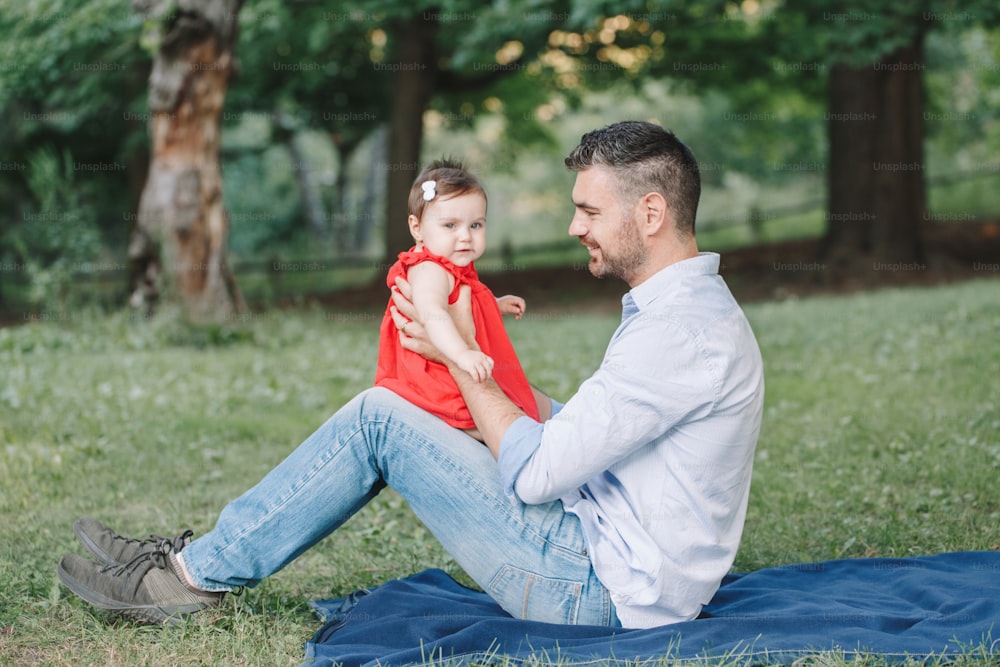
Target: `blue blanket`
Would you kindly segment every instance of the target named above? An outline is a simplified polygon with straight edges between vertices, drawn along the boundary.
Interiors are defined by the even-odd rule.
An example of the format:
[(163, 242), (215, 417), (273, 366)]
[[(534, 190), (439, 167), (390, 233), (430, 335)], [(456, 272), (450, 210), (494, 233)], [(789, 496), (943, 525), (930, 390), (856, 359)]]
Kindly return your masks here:
[(516, 659), (541, 656), (568, 663), (658, 660), (662, 658), (737, 657), (760, 664), (788, 664), (806, 654), (830, 650), (851, 654), (879, 654), (892, 663), (911, 657), (946, 657), (976, 649), (1000, 663), (1000, 551), (950, 553), (902, 559), (848, 559), (770, 568), (746, 574), (727, 576), (716, 595), (697, 620), (652, 629), (628, 630), (588, 626), (566, 626), (518, 620), (507, 615), (485, 594), (460, 585), (441, 570), (430, 570), (340, 599), (312, 603), (325, 623), (306, 647), (306, 665), (398, 665), (435, 660), (463, 666), (501, 655)]

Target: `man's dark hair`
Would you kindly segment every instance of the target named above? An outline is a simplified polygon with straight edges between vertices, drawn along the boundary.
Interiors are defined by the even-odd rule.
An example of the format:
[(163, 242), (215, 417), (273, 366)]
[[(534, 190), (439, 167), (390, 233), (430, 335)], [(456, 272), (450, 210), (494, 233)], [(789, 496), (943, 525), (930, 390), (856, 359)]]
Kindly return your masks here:
[(623, 206), (627, 209), (648, 192), (658, 192), (666, 199), (679, 233), (693, 235), (701, 188), (699, 167), (693, 153), (670, 131), (653, 123), (638, 121), (624, 121), (584, 134), (578, 145), (565, 160), (565, 165), (575, 173), (598, 165), (610, 168), (615, 174)]

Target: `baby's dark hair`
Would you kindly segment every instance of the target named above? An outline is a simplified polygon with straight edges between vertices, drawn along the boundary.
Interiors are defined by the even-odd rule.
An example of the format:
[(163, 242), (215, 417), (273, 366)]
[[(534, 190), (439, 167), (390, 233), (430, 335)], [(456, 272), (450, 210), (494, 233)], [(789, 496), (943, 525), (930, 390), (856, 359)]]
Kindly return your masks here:
[[(450, 158), (443, 158), (432, 162), (422, 170), (413, 183), (408, 197), (408, 213), (420, 218), (426, 205), (440, 197), (460, 196), (472, 192), (478, 192), (485, 198), (487, 197), (484, 187), (478, 179), (465, 169), (461, 162)], [(423, 185), (429, 181), (434, 181), (433, 196), (429, 199), (425, 199), (424, 194), (428, 187)]]

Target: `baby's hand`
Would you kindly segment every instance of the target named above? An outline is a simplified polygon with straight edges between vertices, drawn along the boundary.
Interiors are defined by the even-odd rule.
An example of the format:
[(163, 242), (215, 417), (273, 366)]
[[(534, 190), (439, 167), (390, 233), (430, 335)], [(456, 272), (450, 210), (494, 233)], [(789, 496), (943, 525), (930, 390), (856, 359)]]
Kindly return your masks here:
[(454, 360), (460, 368), (470, 374), (475, 381), (482, 382), (489, 378), (491, 375), (494, 364), (494, 360), (490, 357), (482, 352), (471, 350), (466, 350)]
[(526, 308), (526, 303), (524, 299), (518, 296), (512, 295), (505, 295), (497, 299), (501, 314), (511, 314), (515, 315), (515, 319), (520, 319)]

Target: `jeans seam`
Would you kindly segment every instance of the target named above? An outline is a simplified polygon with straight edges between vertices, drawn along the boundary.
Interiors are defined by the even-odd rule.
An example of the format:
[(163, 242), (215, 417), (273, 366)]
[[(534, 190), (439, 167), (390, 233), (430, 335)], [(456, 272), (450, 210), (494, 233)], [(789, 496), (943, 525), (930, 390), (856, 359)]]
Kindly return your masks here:
[[(499, 603), (505, 588), (504, 583), (511, 578), (517, 583), (517, 576), (523, 577), (524, 581), (521, 591), (520, 609), (518, 614), (522, 620), (539, 620), (528, 618), (527, 613), (534, 588), (539, 585), (544, 586), (549, 583), (557, 585), (569, 593), (564, 596), (568, 603), (567, 613), (558, 622), (564, 624), (576, 624), (579, 618), (581, 606), (583, 602), (583, 594), (588, 585), (574, 579), (569, 579), (545, 576), (532, 571), (509, 564), (501, 567), (494, 575), (486, 588), (490, 596), (494, 598)], [(605, 613), (606, 590), (602, 592), (602, 618), (608, 618), (609, 614)]]

